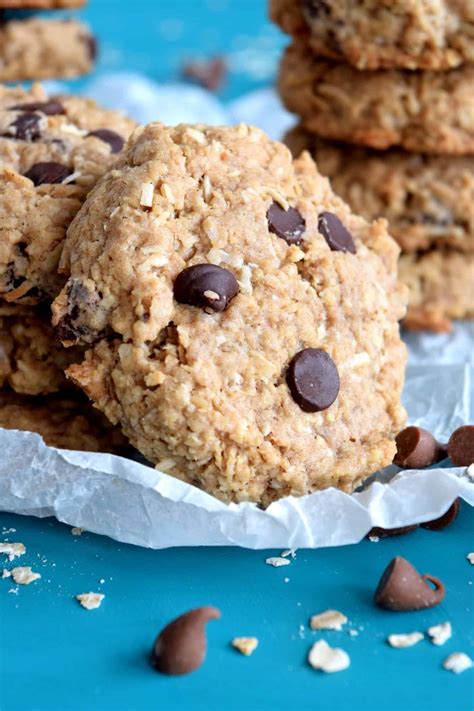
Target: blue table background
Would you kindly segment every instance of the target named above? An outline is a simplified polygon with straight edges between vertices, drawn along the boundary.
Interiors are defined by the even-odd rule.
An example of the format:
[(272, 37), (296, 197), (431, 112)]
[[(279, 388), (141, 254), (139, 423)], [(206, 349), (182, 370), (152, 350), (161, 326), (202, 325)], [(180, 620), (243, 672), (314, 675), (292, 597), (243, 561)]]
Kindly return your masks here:
[[(1, 540), (22, 541), (28, 553), (15, 563), (38, 570), (43, 578), (13, 594), (11, 579), (0, 580), (0, 711), (175, 711), (267, 711), (316, 709), (320, 711), (470, 711), (474, 706), (474, 670), (458, 676), (443, 670), (440, 663), (452, 651), (474, 652), (472, 616), (474, 569), (465, 558), (473, 548), (474, 511), (465, 505), (457, 522), (443, 533), (420, 530), (406, 537), (319, 551), (300, 551), (289, 566), (277, 569), (265, 565), (265, 557), (281, 552), (199, 548), (152, 551), (121, 544), (87, 533), (73, 538), (68, 527), (54, 521), (0, 514)], [(177, 81), (183, 58), (223, 54), (230, 57), (232, 71), (221, 97), (226, 100), (271, 82), (285, 38), (267, 22), (264, 0), (94, 0), (82, 14), (94, 27), (104, 47), (98, 71), (122, 70), (143, 72), (156, 81)], [(208, 624), (209, 653), (204, 667), (189, 677), (166, 678), (153, 672), (147, 662), (151, 645), (160, 628), (176, 615), (202, 604), (214, 604), (222, 609), (222, 620)], [(447, 584), (446, 602), (431, 611), (397, 614), (377, 610), (371, 596), (386, 564), (398, 553), (408, 558), (422, 571), (438, 575)], [(352, 667), (338, 675), (323, 675), (306, 665), (307, 651), (318, 636), (349, 651)], [(421, 630), (449, 619), (455, 635), (444, 647), (436, 647), (426, 640), (408, 650), (393, 650), (385, 642), (388, 633)], [(343, 611), (359, 634), (352, 638), (347, 631), (315, 633), (307, 629), (308, 616), (329, 607)], [(230, 647), (232, 637), (255, 634), (261, 643), (252, 657), (246, 659)], [(91, 590), (107, 595), (100, 610), (86, 612), (74, 599), (74, 595)], [(84, 82), (69, 83), (79, 89)]]

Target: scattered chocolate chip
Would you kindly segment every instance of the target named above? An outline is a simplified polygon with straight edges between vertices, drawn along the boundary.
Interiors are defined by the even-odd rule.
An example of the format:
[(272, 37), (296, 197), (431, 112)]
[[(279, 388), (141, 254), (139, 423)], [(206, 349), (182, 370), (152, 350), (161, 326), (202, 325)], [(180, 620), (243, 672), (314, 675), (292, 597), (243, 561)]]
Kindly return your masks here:
[(470, 466), (474, 461), (474, 425), (466, 425), (460, 427), (453, 432), (449, 440), (447, 449), (449, 458), (450, 458), (454, 466)]
[(327, 409), (335, 400), (338, 394), (340, 386), (340, 379), (336, 365), (328, 353), (321, 349), (307, 348), (297, 353), (289, 364), (286, 378), (292, 397), (302, 410), (306, 412), (317, 412)]
[(282, 239), (286, 241), (289, 245), (301, 243), (301, 238), (306, 228), (306, 224), (304, 219), (297, 209), (290, 207), (285, 211), (278, 203), (274, 202), (269, 208), (266, 215), (270, 232), (275, 234)]
[(40, 124), (41, 118), (38, 114), (25, 112), (10, 124), (8, 133), (3, 135), (6, 137), (14, 138), (18, 140), (31, 141), (35, 141), (41, 137), (41, 133)]
[(324, 212), (319, 215), (318, 224), (318, 231), (322, 234), (331, 250), (336, 251), (348, 252), (355, 254), (356, 248), (351, 234), (336, 215), (330, 212)]
[(40, 162), (33, 165), (24, 175), (24, 177), (29, 178), (34, 184), (36, 186), (43, 184), (58, 184), (63, 182), (65, 178), (72, 174), (73, 170), (67, 166), (57, 162)]
[(107, 129), (99, 129), (89, 133), (88, 136), (93, 136), (110, 145), (112, 154), (119, 153), (122, 149), (125, 142), (123, 138), (119, 134), (114, 131)]
[(453, 503), (444, 514), (440, 517), (434, 520), (427, 522), (421, 524), (421, 527), (427, 529), (436, 531), (441, 530), (447, 527), (453, 523), (456, 519), (458, 515), (461, 505), (461, 501), (458, 497)]
[(193, 81), (211, 91), (218, 91), (222, 86), (226, 77), (227, 65), (223, 57), (216, 57), (207, 61), (190, 61), (184, 64), (182, 74), (184, 78)]
[(174, 283), (174, 297), (179, 303), (204, 308), (209, 308), (214, 311), (221, 312), (227, 309), (230, 303), (239, 291), (239, 285), (234, 275), (226, 269), (212, 264), (198, 264), (185, 269), (179, 274)]
[[(374, 598), (377, 605), (388, 610), (399, 611), (419, 610), (429, 608), (438, 604), (444, 599), (445, 591), (443, 583), (437, 578), (428, 574), (422, 575), (404, 558), (397, 556), (390, 563), (384, 572), (377, 587)], [(431, 582), (436, 588), (431, 587), (427, 581)]]
[(88, 50), (89, 56), (91, 61), (96, 61), (98, 54), (98, 44), (97, 40), (94, 36), (87, 34), (81, 35), (81, 40), (85, 43)]
[(27, 112), (40, 112), (48, 116), (65, 114), (64, 106), (58, 101), (54, 100), (50, 100), (45, 102), (35, 102), (22, 104), (11, 107), (9, 110), (15, 110)]
[(415, 426), (410, 426), (401, 431), (396, 437), (397, 452), (392, 463), (404, 468), (419, 469), (427, 467), (437, 462), (446, 457), (446, 448), (435, 440), (432, 434), (426, 430)]
[(220, 618), (221, 614), (217, 608), (208, 606), (195, 609), (175, 619), (161, 631), (155, 642), (152, 654), (152, 664), (157, 671), (170, 675), (177, 675), (190, 673), (200, 667), (205, 659), (206, 649), (205, 625), (210, 620)]
[(407, 534), (415, 530), (419, 527), (419, 523), (411, 525), (389, 529), (385, 529), (380, 527), (373, 527), (367, 535), (368, 536), (376, 536), (382, 538), (400, 536)]

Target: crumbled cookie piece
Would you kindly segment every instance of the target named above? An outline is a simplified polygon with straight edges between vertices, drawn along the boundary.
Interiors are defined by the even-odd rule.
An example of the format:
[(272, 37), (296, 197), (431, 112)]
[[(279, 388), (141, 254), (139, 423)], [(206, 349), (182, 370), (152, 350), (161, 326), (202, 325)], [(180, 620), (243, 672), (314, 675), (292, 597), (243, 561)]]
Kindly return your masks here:
[(469, 552), (466, 557), (469, 562), (473, 565), (474, 565), (474, 552)]
[(21, 556), (25, 554), (26, 548), (23, 543), (16, 543), (4, 542), (0, 544), (0, 553), (8, 556), (9, 561), (12, 561), (16, 558)]
[(87, 610), (93, 610), (99, 608), (105, 595), (101, 593), (89, 592), (85, 593), (79, 594), (75, 596), (81, 606)]
[(287, 558), (285, 558), (276, 556), (274, 557), (270, 557), (265, 560), (265, 563), (274, 567), (280, 567), (284, 566), (289, 565), (291, 561)]
[(443, 666), (445, 669), (457, 674), (461, 673), (468, 669), (473, 667), (474, 663), (472, 659), (465, 653), (461, 652), (454, 652), (447, 657), (443, 662)]
[(338, 672), (348, 668), (350, 665), (350, 658), (346, 651), (339, 648), (331, 648), (325, 640), (320, 640), (312, 646), (308, 656), (308, 662), (313, 668), (328, 673)]
[(452, 637), (452, 628), (450, 622), (446, 622), (430, 627), (427, 631), (429, 636), (433, 644), (439, 646), (444, 644), (448, 640)]
[(232, 640), (232, 646), (238, 650), (242, 654), (246, 656), (250, 656), (254, 652), (258, 645), (258, 639), (255, 637), (237, 637)]
[(390, 646), (397, 648), (405, 648), (413, 646), (423, 639), (424, 637), (423, 633), (419, 632), (411, 632), (413, 633), (399, 634), (392, 634), (388, 636), (387, 640)]
[(41, 578), (41, 574), (33, 571), (31, 567), (27, 566), (19, 566), (21, 567), (16, 567), (11, 570), (11, 575), (13, 579), (16, 584), (27, 585)]
[(327, 610), (318, 614), (314, 615), (310, 618), (310, 628), (314, 630), (319, 630), (321, 629), (342, 631), (342, 626), (348, 622), (348, 618), (342, 613), (336, 610)]
[(83, 532), (83, 529), (78, 527), (74, 527), (72, 528), (71, 529), (71, 535), (75, 536), (76, 537), (81, 536)]

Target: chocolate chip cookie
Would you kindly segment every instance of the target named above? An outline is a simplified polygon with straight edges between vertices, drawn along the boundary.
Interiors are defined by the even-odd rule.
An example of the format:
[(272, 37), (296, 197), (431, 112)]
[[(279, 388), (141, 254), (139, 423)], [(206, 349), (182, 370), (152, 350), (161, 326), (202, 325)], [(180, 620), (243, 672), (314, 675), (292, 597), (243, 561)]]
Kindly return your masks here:
[(369, 220), (384, 216), (389, 222), (390, 232), (405, 251), (425, 250), (435, 246), (448, 246), (464, 252), (474, 252), (474, 156), (439, 156), (410, 153), (395, 149), (382, 153), (361, 147), (319, 139), (299, 126), (287, 134), (285, 141), (296, 157), (303, 150), (309, 150), (323, 175), (329, 177), (335, 192), (348, 202), (354, 211)]
[(0, 0), (0, 7), (3, 9), (66, 9), (82, 7), (85, 3), (85, 0)]
[(0, 23), (0, 81), (5, 82), (76, 77), (87, 73), (92, 69), (97, 53), (97, 43), (87, 26), (75, 20), (45, 20), (34, 16), (26, 19), (11, 19)]
[(56, 296), (64, 281), (57, 273), (57, 266), (67, 228), (93, 185), (114, 162), (135, 124), (117, 112), (104, 110), (88, 99), (79, 97), (48, 97), (38, 84), (28, 91), (18, 88), (0, 87), (0, 296), (9, 301), (33, 304)]
[(474, 63), (474, 3), (468, 0), (362, 0), (270, 0), (271, 17), (286, 32), (298, 38), (304, 38), (315, 55), (337, 59), (353, 65), (359, 69), (368, 70), (383, 68), (395, 68), (443, 70), (459, 66), (464, 63)]
[(37, 398), (19, 395), (7, 390), (0, 390), (0, 428), (35, 432), (41, 435), (48, 446), (64, 449), (122, 454), (128, 453), (129, 445), (118, 429), (111, 426), (106, 419), (88, 403), (79, 398), (56, 396)]
[(9, 385), (15, 392), (31, 395), (48, 394), (73, 387), (64, 374), (65, 369), (74, 362), (81, 360), (81, 352), (77, 348), (65, 349), (55, 337), (50, 323), (51, 317), (49, 308), (27, 307), (0, 301), (0, 388)]
[(474, 254), (461, 254), (454, 250), (432, 250), (432, 251), (410, 254), (403, 254), (400, 259), (399, 268), (400, 279), (408, 286), (410, 293), (410, 304), (404, 323), (409, 330), (421, 330), (428, 329), (439, 332), (450, 331), (453, 319), (474, 318)]
[(351, 492), (365, 477), (391, 461), (395, 451), (394, 438), (405, 418), (400, 402), (405, 356), (397, 323), (405, 314), (406, 293), (396, 280), (397, 245), (387, 234), (385, 221), (370, 223), (354, 215), (318, 172), (308, 154), (293, 162), (289, 150), (253, 127), (165, 126), (155, 123), (136, 130), (119, 162), (94, 188), (70, 228), (60, 266), (69, 280), (53, 306), (54, 321), (64, 343), (79, 343), (90, 347), (82, 364), (71, 366), (67, 372), (114, 424), (119, 422), (130, 441), (158, 468), (194, 484), (225, 501), (254, 501), (265, 505), (284, 495), (304, 495), (332, 485)]
[(295, 43), (286, 50), (280, 67), (279, 88), (284, 102), (289, 110), (300, 115), (304, 128), (323, 137), (364, 145), (379, 149), (399, 146), (411, 151), (427, 153), (474, 154), (474, 66), (468, 65), (445, 72), (413, 72), (408, 70), (360, 71), (347, 65), (312, 56), (302, 43)]

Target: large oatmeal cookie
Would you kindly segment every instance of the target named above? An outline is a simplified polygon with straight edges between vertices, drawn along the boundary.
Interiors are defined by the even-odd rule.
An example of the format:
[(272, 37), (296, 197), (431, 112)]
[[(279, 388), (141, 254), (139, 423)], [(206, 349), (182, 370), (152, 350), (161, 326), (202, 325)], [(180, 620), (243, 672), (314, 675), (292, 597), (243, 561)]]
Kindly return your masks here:
[(474, 66), (468, 65), (446, 72), (414, 72), (407, 70), (392, 70), (363, 72), (344, 64), (311, 56), (302, 43), (295, 43), (286, 50), (280, 67), (279, 88), (283, 100), (289, 110), (301, 116), (302, 123), (306, 129), (323, 137), (384, 149), (396, 145), (415, 152), (458, 154), (474, 153)]
[(161, 469), (201, 487), (225, 501), (251, 500), (265, 505), (283, 495), (303, 495), (332, 485), (351, 492), (365, 477), (391, 461), (395, 450), (393, 439), (405, 419), (400, 403), (405, 357), (397, 323), (405, 314), (405, 291), (396, 281), (397, 246), (387, 233), (385, 220), (369, 224), (332, 193), (328, 180), (320, 176), (308, 155), (294, 162), (287, 148), (248, 126), (217, 128), (182, 125), (171, 129), (155, 123), (134, 132), (125, 155), (97, 185), (70, 228), (61, 264), (70, 279), (53, 306), (56, 326), (64, 341), (91, 345), (83, 364), (70, 367), (69, 375), (114, 423), (119, 422), (134, 446)]
[(114, 162), (135, 124), (117, 112), (104, 110), (89, 99), (69, 96), (49, 98), (38, 84), (28, 91), (18, 88), (0, 87), (0, 296), (7, 300), (25, 303), (36, 303), (56, 295), (64, 282), (57, 274), (57, 266), (67, 228), (93, 185)]
[(391, 233), (405, 251), (423, 250), (436, 246), (447, 246), (466, 252), (474, 252), (474, 156), (449, 156), (418, 154), (397, 150), (379, 152), (364, 148), (320, 139), (298, 126), (287, 134), (285, 141), (296, 157), (303, 150), (309, 150), (322, 174), (329, 177), (335, 192), (348, 202), (354, 211), (369, 220), (384, 216), (388, 220)]
[(445, 70), (466, 63), (474, 63), (474, 2), (468, 0), (270, 0), (270, 11), (272, 19), (280, 25), (282, 29), (295, 37), (305, 38), (314, 54), (344, 61), (361, 69), (395, 68)]

